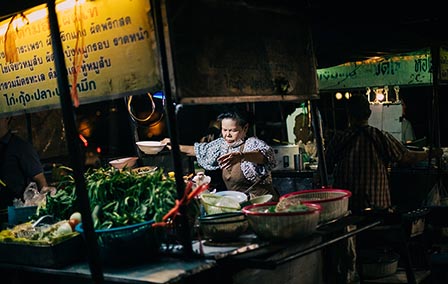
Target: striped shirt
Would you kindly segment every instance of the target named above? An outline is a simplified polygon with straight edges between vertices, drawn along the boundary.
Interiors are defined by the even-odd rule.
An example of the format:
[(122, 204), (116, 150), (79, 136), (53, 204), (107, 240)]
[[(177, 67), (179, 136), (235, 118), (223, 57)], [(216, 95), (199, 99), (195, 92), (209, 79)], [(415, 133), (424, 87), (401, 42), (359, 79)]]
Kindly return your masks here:
[(328, 166), (328, 172), (333, 174), (334, 181), (333, 188), (347, 189), (353, 193), (350, 199), (350, 209), (356, 213), (365, 208), (373, 208), (384, 209), (391, 206), (389, 178), (388, 167), (401, 159), (407, 150), (402, 143), (386, 132), (370, 126), (362, 126), (364, 127), (351, 128), (335, 135), (326, 148), (326, 162)]

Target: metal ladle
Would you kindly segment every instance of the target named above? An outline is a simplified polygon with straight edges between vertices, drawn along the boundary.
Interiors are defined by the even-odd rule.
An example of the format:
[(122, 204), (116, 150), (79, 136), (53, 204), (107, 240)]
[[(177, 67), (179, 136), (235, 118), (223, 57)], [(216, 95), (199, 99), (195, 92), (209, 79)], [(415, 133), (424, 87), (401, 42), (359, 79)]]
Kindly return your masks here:
[(40, 224), (43, 220), (51, 218), (51, 221), (53, 221), (53, 216), (51, 215), (46, 215), (42, 216), (32, 224), (33, 229), (34, 228)]

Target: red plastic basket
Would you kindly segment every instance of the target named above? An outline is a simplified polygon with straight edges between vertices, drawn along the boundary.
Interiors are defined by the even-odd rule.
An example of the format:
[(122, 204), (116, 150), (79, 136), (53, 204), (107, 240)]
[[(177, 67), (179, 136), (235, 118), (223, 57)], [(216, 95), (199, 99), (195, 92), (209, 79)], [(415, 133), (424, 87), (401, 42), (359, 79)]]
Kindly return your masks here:
[(342, 217), (346, 215), (348, 211), (348, 207), (349, 197), (351, 196), (351, 192), (347, 190), (337, 189), (313, 189), (311, 190), (305, 190), (294, 192), (281, 196), (280, 199), (289, 198), (299, 199), (302, 203), (310, 203), (317, 204), (321, 205), (322, 209), (320, 214), (320, 218), (319, 223), (326, 223)]

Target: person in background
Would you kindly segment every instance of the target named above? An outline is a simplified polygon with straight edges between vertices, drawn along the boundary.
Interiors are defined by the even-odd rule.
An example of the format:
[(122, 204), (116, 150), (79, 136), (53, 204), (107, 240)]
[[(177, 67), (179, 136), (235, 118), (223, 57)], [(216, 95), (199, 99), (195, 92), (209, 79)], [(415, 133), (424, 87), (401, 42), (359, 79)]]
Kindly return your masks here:
[[(354, 95), (348, 101), (349, 128), (336, 134), (327, 145), (325, 152), (328, 173), (333, 175), (333, 187), (351, 190), (350, 207), (351, 212), (360, 212), (367, 208), (376, 209), (388, 209), (392, 207), (390, 195), (390, 186), (388, 168), (393, 165), (409, 166), (429, 158), (429, 151), (413, 151), (408, 149), (398, 140), (389, 133), (368, 125), (368, 121), (371, 112), (368, 100), (364, 95)], [(432, 149), (435, 155), (440, 154), (440, 149)]]
[(404, 144), (413, 142), (416, 138), (413, 127), (411, 123), (407, 118), (406, 113), (406, 105), (404, 101), (402, 101), (402, 115), (399, 120), (400, 120), (401, 124), (401, 135), (402, 143), (404, 143)]
[[(278, 195), (273, 187), (272, 182), (271, 170), (276, 167), (276, 161), (273, 148), (263, 141), (255, 137), (247, 137), (247, 133), (253, 122), (253, 118), (251, 113), (243, 110), (233, 110), (219, 114), (217, 118), (221, 125), (221, 136), (210, 142), (195, 143), (194, 145), (180, 145), (180, 151), (190, 156), (195, 156), (199, 165), (206, 170), (212, 171), (222, 169), (222, 177), (227, 190), (234, 190), (244, 192), (252, 185), (257, 182), (257, 184), (247, 193), (252, 197), (267, 194), (272, 194), (274, 200), (278, 200)], [(162, 142), (169, 144), (170, 140), (166, 138)]]
[(13, 199), (21, 199), (23, 202), (23, 193), (30, 182), (35, 181), (40, 191), (48, 185), (43, 171), (43, 167), (37, 152), (30, 143), (24, 140), (11, 132), (10, 125), (12, 117), (0, 118), (0, 178), (1, 182), (0, 191), (0, 209), (4, 209), (13, 204)]
[[(389, 133), (368, 125), (368, 120), (371, 114), (370, 105), (365, 95), (354, 95), (348, 101), (349, 127), (345, 130), (337, 133), (332, 137), (325, 150), (325, 155), (328, 173), (333, 176), (333, 188), (347, 189), (352, 192), (349, 202), (349, 209), (357, 215), (367, 209), (383, 212), (393, 212), (394, 208), (391, 203), (388, 167), (395, 164), (410, 165), (429, 158), (429, 151), (413, 151), (408, 149), (398, 140)], [(327, 269), (332, 270), (332, 275), (336, 275), (333, 283), (355, 283), (357, 278), (356, 265), (356, 253), (354, 236), (339, 242), (328, 255), (329, 264)], [(345, 230), (349, 231), (355, 228), (349, 226)]]

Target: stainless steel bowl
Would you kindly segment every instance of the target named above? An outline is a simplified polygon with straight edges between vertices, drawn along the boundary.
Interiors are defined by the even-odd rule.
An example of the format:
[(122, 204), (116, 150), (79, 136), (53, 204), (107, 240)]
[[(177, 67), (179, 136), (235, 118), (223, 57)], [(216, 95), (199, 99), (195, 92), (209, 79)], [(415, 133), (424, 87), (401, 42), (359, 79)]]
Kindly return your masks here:
[(236, 240), (242, 234), (247, 230), (249, 225), (248, 221), (244, 214), (240, 212), (237, 214), (230, 213), (215, 214), (199, 218), (199, 227), (203, 237), (214, 241), (221, 242)]
[(233, 221), (246, 220), (246, 215), (239, 211), (237, 212), (228, 212), (206, 215), (199, 217), (199, 221), (203, 221), (212, 223), (213, 222), (219, 222), (217, 223), (224, 222)]

